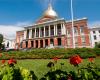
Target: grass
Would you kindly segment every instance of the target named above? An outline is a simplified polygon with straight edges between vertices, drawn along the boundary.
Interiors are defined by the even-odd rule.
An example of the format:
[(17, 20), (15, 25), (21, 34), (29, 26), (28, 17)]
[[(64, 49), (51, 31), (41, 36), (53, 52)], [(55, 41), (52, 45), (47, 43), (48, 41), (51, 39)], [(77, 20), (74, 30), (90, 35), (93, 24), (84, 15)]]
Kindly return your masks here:
[[(48, 70), (47, 65), (49, 61), (54, 61), (51, 59), (30, 59), (32, 60), (27, 59), (25, 60), (20, 60), (16, 61), (18, 62), (17, 66), (20, 66), (26, 68), (30, 70), (33, 70), (37, 77), (39, 78), (43, 77), (43, 75), (49, 71), (49, 68)], [(61, 68), (61, 67), (60, 63), (64, 63), (64, 66), (63, 64), (62, 70), (70, 71), (71, 70), (76, 70), (75, 66), (74, 68), (73, 65), (70, 64), (68, 59), (61, 59), (59, 60), (58, 61), (58, 62), (56, 66), (57, 69)], [(79, 67), (84, 66), (86, 66), (87, 63), (89, 63), (88, 59), (84, 59), (83, 61), (79, 66)], [(99, 68), (100, 66), (100, 57), (99, 57), (95, 59), (95, 63)]]

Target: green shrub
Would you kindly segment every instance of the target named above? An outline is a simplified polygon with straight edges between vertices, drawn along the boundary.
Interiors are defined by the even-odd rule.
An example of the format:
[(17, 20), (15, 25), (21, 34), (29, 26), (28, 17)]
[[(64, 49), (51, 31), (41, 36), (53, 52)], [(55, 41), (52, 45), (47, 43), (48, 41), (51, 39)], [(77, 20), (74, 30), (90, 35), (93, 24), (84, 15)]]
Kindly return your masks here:
[(96, 54), (98, 56), (100, 56), (100, 48), (94, 48), (93, 50), (95, 55)]
[[(13, 51), (7, 52), (3, 52), (3, 56), (1, 57), (0, 58), (1, 59), (10, 59), (12, 57), (18, 59), (50, 59), (57, 56), (57, 57), (62, 58), (68, 58), (73, 55), (77, 54), (81, 56), (83, 58), (93, 57), (100, 56), (100, 48), (92, 48), (94, 49), (90, 48), (77, 48), (73, 49), (71, 48), (67, 49), (63, 48), (58, 48), (54, 49), (32, 49), (28, 51), (29, 50), (25, 51), (20, 51), (22, 50), (18, 51)], [(7, 53), (9, 56), (6, 56)]]
[[(74, 65), (74, 62), (73, 65), (75, 66), (72, 66), (76, 68), (75, 69), (77, 70), (73, 71), (72, 70), (68, 72), (67, 70), (65, 71), (63, 71), (61, 67), (59, 70), (56, 66), (57, 62), (56, 63), (54, 62), (49, 62), (47, 65), (47, 66), (49, 69), (49, 71), (39, 80), (100, 80), (100, 69), (94, 62), (94, 58), (90, 58), (89, 61), (89, 63), (85, 66), (79, 67), (79, 63), (76, 64), (78, 65)], [(70, 61), (75, 62), (76, 59), (76, 62), (80, 60), (77, 58), (75, 58), (75, 55), (73, 59), (75, 59)], [(62, 68), (65, 64), (63, 63), (61, 64)]]
[(16, 60), (9, 60), (8, 62), (10, 63), (4, 64), (4, 61), (3, 64), (0, 68), (0, 80), (37, 80), (37, 78), (34, 73), (33, 71), (28, 71), (30, 70), (20, 67), (16, 67), (14, 63), (12, 62)]

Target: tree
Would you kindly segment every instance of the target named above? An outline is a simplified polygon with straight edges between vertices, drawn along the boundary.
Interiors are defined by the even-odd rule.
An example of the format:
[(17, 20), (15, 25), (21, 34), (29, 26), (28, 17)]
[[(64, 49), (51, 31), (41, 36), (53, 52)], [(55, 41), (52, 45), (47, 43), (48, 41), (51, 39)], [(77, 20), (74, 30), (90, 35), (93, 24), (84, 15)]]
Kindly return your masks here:
[(100, 42), (96, 44), (95, 47), (96, 48), (100, 48)]
[(2, 33), (1, 35), (0, 33), (0, 49), (2, 47), (3, 37)]

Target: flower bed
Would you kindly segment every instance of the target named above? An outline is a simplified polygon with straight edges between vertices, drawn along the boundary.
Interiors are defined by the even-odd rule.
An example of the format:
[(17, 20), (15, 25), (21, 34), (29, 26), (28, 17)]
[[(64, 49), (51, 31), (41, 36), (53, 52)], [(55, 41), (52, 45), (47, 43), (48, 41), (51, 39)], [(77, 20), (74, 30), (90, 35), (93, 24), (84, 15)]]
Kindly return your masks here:
[[(97, 67), (94, 62), (94, 58), (89, 58), (89, 65), (88, 63), (86, 67), (82, 66), (81, 68), (78, 67), (81, 62), (82, 62), (82, 58), (78, 55), (75, 55), (71, 57), (70, 60), (70, 64), (72, 64), (74, 68), (75, 67), (76, 67), (76, 71), (69, 71), (71, 72), (64, 71), (60, 69), (57, 69), (56, 67), (57, 61), (57, 57), (56, 59), (56, 63), (55, 61), (55, 57), (53, 62), (49, 62), (47, 65), (48, 68), (50, 68), (50, 72), (49, 70), (48, 73), (45, 74), (44, 77), (43, 77), (39, 80), (100, 80), (100, 68)], [(61, 63), (61, 67), (62, 66), (65, 64)]]
[[(67, 71), (67, 67), (66, 70), (62, 70), (63, 66), (65, 65), (64, 63), (60, 63), (59, 67), (60, 66), (62, 67), (58, 68), (56, 65), (58, 64), (59, 60), (59, 58), (57, 57), (53, 57), (53, 59), (47, 64), (48, 70), (49, 71), (45, 74), (44, 75), (41, 79), (37, 79), (39, 78), (35, 77), (39, 75), (35, 75), (34, 72), (35, 71), (31, 71), (27, 69), (21, 67), (17, 67), (16, 64), (18, 64), (16, 60), (12, 58), (9, 60), (5, 60), (7, 61), (3, 60), (0, 62), (2, 62), (2, 66), (0, 68), (0, 80), (99, 80), (100, 78), (100, 68), (97, 66), (96, 66), (94, 58), (90, 57), (88, 60), (89, 64), (88, 62), (87, 66), (85, 66), (79, 67), (80, 63), (84, 62), (83, 61), (83, 59), (78, 55), (74, 55), (70, 57), (69, 60), (70, 64), (74, 66), (72, 67), (77, 69), (75, 71), (69, 70), (71, 71)], [(39, 69), (41, 70), (40, 67)]]
[(37, 80), (37, 78), (34, 73), (33, 71), (30, 71), (21, 67), (16, 67), (16, 65), (14, 65), (18, 62), (14, 59), (9, 59), (11, 60), (8, 60), (7, 64), (5, 60), (2, 60), (2, 66), (0, 68), (0, 80)]

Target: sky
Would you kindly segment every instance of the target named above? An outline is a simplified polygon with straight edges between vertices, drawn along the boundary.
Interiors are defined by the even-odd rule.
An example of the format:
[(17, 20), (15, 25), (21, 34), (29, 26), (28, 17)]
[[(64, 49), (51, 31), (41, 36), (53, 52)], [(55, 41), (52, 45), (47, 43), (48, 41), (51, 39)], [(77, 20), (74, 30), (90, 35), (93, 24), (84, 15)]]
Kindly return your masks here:
[[(16, 31), (21, 30), (22, 28), (22, 27), (33, 24), (41, 17), (43, 13), (47, 8), (49, 1), (50, 0), (0, 0), (0, 33), (2, 33), (5, 37), (10, 38), (15, 38)], [(88, 18), (88, 25), (90, 26), (99, 25), (100, 23), (100, 0), (73, 0), (74, 19), (86, 17)], [(52, 0), (51, 3), (53, 7), (53, 8), (57, 13), (60, 19), (61, 18), (66, 18), (64, 19), (69, 20), (71, 19), (70, 6), (70, 1), (72, 0)]]

